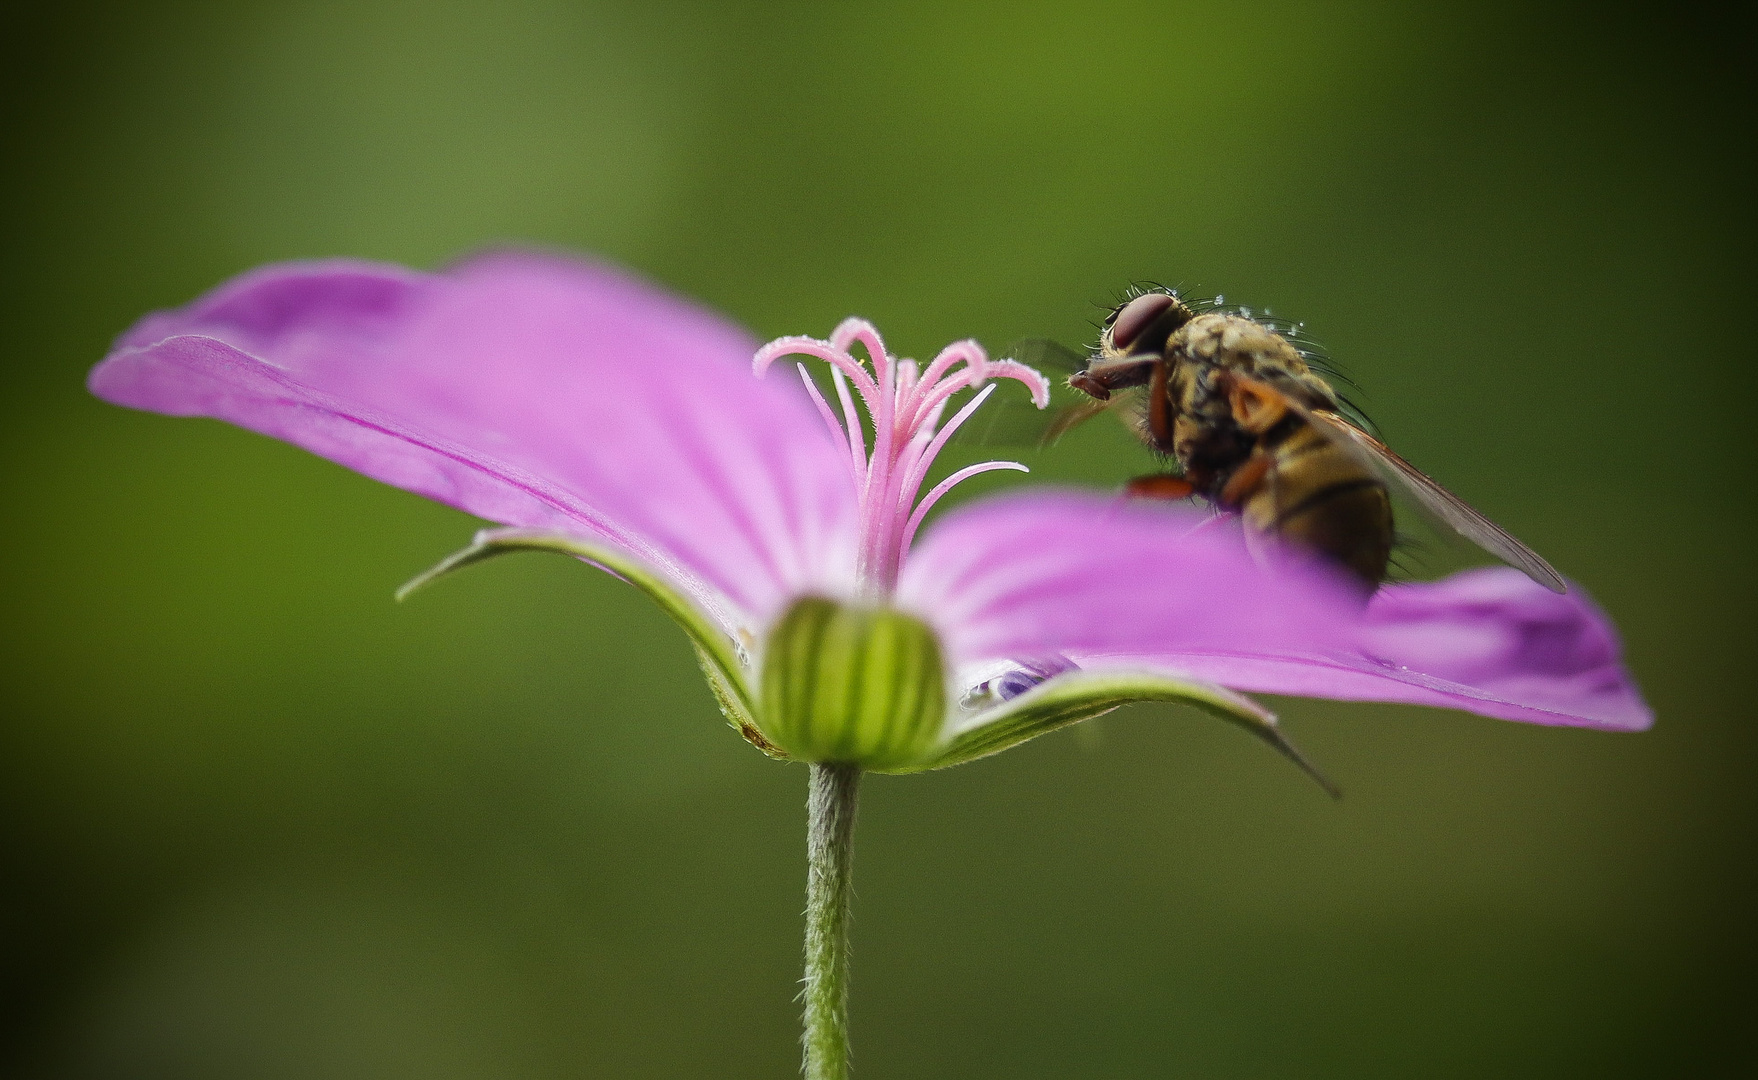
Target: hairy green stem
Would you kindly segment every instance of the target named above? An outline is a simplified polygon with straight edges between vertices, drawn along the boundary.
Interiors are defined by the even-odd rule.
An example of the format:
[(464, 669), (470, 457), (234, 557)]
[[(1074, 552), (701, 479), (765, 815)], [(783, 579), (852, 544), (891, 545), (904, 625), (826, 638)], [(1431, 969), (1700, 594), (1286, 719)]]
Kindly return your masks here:
[(816, 763), (811, 765), (808, 805), (808, 867), (804, 993), (804, 1073), (807, 1080), (846, 1080), (849, 1070), (847, 1006), (849, 977), (849, 927), (852, 892), (852, 840), (860, 775), (857, 765)]

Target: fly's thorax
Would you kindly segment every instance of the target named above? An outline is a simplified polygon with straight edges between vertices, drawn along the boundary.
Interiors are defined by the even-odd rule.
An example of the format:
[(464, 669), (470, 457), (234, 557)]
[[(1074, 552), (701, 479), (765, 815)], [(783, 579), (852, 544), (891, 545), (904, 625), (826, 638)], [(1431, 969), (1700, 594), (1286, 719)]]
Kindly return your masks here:
[(1224, 375), (1226, 369), (1213, 364), (1195, 360), (1183, 352), (1169, 353), (1171, 368), (1168, 380), (1168, 390), (1181, 417), (1203, 425), (1227, 425), (1233, 423)]
[(1247, 374), (1275, 370), (1305, 373), (1308, 366), (1299, 351), (1281, 335), (1253, 320), (1239, 315), (1213, 312), (1192, 318), (1172, 339), (1171, 344), (1195, 360), (1233, 369)]
[(1335, 410), (1337, 401), (1328, 384), (1308, 367), (1298, 350), (1280, 335), (1243, 316), (1215, 313), (1195, 317), (1169, 344), (1167, 358), (1174, 368), (1167, 383), (1184, 430), (1177, 455), (1187, 470), (1228, 472), (1252, 453), (1263, 428), (1243, 428), (1234, 399), (1237, 386), (1235, 374), (1264, 385), (1299, 406), (1309, 409)]
[(1186, 476), (1203, 495), (1214, 498), (1229, 474), (1251, 454), (1257, 440), (1235, 422), (1218, 366), (1193, 361), (1176, 353), (1167, 385), (1177, 413), (1173, 425), (1173, 454)]

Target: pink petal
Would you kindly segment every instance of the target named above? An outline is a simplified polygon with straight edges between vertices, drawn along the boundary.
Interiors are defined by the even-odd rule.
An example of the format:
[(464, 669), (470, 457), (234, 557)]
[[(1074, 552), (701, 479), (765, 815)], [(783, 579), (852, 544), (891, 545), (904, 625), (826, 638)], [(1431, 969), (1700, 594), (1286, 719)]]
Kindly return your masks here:
[(1198, 649), (1301, 648), (1353, 640), (1362, 604), (1336, 574), (1307, 563), (1291, 563), (1270, 574), (1253, 561), (1234, 532), (1206, 526), (1212, 519), (1190, 510), (1069, 492), (1004, 495), (953, 511), (936, 523), (908, 559), (899, 583), (898, 602), (930, 617), (941, 633), (953, 663), (960, 666), (996, 658)]
[(607, 266), (555, 256), (508, 252), (474, 258), (436, 275), (350, 259), (269, 266), (244, 275), (182, 309), (150, 315), (125, 334), (89, 378), (92, 392), (112, 402), (179, 415), (210, 415), (293, 443), (363, 473), (504, 524), (580, 532), (617, 543), (666, 572), (729, 625), (763, 623), (792, 593), (852, 589), (854, 504), (843, 461), (798, 385), (750, 376), (755, 341), (724, 319)]
[(1487, 716), (1544, 724), (1641, 731), (1653, 717), (1624, 667), (1612, 625), (1578, 587), (1559, 597), (1507, 567), (1473, 571), (1439, 582), (1387, 586), (1364, 610), (1324, 572), (1300, 564), (1262, 570), (1246, 559), (1235, 534), (1221, 527), (1190, 532), (1191, 515), (1124, 507), (1100, 500), (1042, 496), (990, 500), (944, 518), (912, 557), (904, 582), (921, 611), (944, 605), (937, 623), (961, 666), (999, 657), (1029, 658), (1060, 653), (1086, 668), (1125, 667), (1159, 670), (1248, 691), (1349, 700), (1401, 702), (1461, 709)]
[[(1654, 717), (1621, 661), (1621, 646), (1613, 625), (1579, 586), (1571, 583), (1569, 594), (1556, 595), (1514, 569), (1495, 567), (1461, 573), (1439, 582), (1398, 585), (1381, 590), (1370, 607), (1363, 650), (1379, 671), (1394, 670), (1398, 679), (1446, 704), (1506, 719), (1622, 730), (1646, 730)], [(1415, 694), (1391, 700), (1422, 701)], [(1475, 704), (1458, 705), (1460, 697), (1469, 697)]]

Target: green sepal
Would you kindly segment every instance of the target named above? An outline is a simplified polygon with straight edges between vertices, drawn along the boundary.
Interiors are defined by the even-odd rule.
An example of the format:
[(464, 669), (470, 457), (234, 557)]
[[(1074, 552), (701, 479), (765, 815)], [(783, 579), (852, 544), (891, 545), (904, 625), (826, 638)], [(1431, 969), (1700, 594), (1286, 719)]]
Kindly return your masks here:
[(816, 762), (846, 763), (877, 771), (905, 769), (933, 755), (946, 715), (948, 697), (944, 665), (936, 636), (922, 620), (890, 608), (844, 605), (820, 596), (797, 599), (768, 633), (763, 654), (758, 722), (763, 734), (793, 758)]
[(479, 531), (471, 545), (455, 553), (401, 587), (395, 595), (399, 601), (441, 577), (496, 556), (523, 551), (549, 552), (576, 557), (622, 578), (654, 600), (690, 637), (717, 701), (733, 726), (767, 753), (776, 748), (752, 737), (757, 731), (748, 680), (727, 634), (688, 597), (675, 589), (662, 574), (642, 560), (614, 546), (573, 535), (516, 528)]
[(700, 667), (708, 683), (710, 690), (728, 723), (744, 738), (768, 756), (786, 761), (790, 756), (764, 736), (745, 699), (737, 688), (730, 685), (711, 656), (697, 643), (696, 651)]
[(1138, 701), (1174, 702), (1189, 705), (1247, 730), (1286, 757), (1336, 799), (1342, 792), (1316, 769), (1278, 729), (1274, 715), (1250, 699), (1214, 684), (1146, 672), (1124, 671), (1074, 671), (1060, 675), (985, 712), (981, 723), (949, 739), (932, 759), (902, 772), (939, 769), (994, 754), (1046, 733)]

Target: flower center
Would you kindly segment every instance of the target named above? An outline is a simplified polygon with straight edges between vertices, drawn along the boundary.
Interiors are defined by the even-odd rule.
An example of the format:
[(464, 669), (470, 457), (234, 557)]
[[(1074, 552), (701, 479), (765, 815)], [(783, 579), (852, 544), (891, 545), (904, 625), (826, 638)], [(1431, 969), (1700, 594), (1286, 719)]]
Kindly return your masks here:
[[(856, 490), (860, 533), (857, 572), (864, 593), (877, 600), (890, 595), (914, 535), (931, 507), (958, 483), (981, 473), (998, 470), (1030, 471), (1012, 461), (986, 461), (957, 470), (917, 499), (932, 463), (949, 439), (995, 389), (984, 387), (943, 425), (939, 423), (952, 394), (996, 378), (1012, 378), (1027, 385), (1038, 408), (1048, 405), (1049, 383), (1036, 371), (1013, 360), (992, 361), (975, 340), (957, 341), (944, 349), (922, 370), (914, 360), (891, 357), (875, 327), (864, 320), (849, 318), (836, 327), (829, 340), (784, 336), (759, 349), (752, 364), (759, 376), (780, 356), (805, 355), (828, 362), (842, 414), (839, 419), (802, 364), (797, 365), (806, 387), (837, 442), (847, 448), (851, 480)], [(873, 426), (871, 451), (853, 397), (858, 396)], [(871, 364), (861, 362), (849, 350), (861, 344)]]

